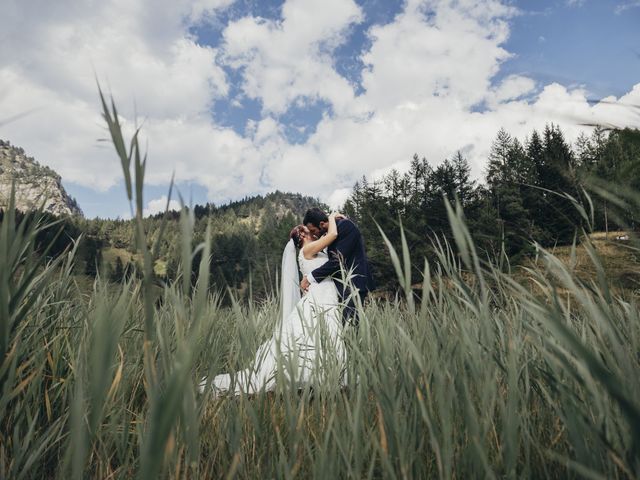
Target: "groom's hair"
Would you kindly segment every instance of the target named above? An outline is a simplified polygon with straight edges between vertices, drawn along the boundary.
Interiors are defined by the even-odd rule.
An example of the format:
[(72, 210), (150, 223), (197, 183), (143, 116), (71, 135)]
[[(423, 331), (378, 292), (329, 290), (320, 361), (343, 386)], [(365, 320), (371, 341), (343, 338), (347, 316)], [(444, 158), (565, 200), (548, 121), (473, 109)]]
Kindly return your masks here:
[(320, 222), (328, 222), (328, 216), (324, 211), (316, 207), (308, 209), (305, 215), (303, 220), (303, 224), (306, 225), (310, 223), (320, 229)]

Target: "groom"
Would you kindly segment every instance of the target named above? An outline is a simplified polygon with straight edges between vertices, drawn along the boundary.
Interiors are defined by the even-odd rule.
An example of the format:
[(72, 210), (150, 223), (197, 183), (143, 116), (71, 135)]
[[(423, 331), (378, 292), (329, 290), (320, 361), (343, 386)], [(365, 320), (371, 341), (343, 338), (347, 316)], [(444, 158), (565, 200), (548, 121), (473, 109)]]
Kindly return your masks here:
[[(375, 286), (366, 255), (362, 236), (357, 226), (349, 218), (342, 218), (337, 221), (338, 238), (328, 246), (329, 261), (312, 271), (310, 275), (304, 277), (301, 282), (301, 288), (306, 291), (311, 283), (320, 282), (328, 277), (332, 278), (336, 286), (340, 297), (345, 306), (342, 320), (344, 325), (348, 322), (357, 326), (359, 321), (356, 308), (354, 295), (358, 295), (362, 303)], [(329, 221), (327, 214), (319, 208), (310, 208), (305, 214), (303, 223), (314, 236), (318, 237), (327, 232)], [(341, 272), (345, 272), (345, 276), (350, 273), (352, 274), (345, 284)], [(351, 292), (351, 287), (355, 288), (355, 292)]]

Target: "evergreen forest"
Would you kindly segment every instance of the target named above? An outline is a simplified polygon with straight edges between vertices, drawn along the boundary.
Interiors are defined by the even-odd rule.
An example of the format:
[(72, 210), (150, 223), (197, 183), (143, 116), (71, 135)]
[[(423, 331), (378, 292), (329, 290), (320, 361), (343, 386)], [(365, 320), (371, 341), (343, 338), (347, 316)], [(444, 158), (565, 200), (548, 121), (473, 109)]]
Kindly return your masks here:
[[(461, 151), (437, 164), (415, 154), (406, 172), (393, 171), (374, 180), (364, 177), (355, 184), (342, 210), (359, 225), (364, 237), (380, 295), (393, 294), (399, 287), (380, 229), (396, 247), (400, 245), (400, 222), (414, 257), (435, 261), (434, 246), (443, 241), (454, 243), (445, 203), (459, 204), (482, 257), (488, 260), (503, 258), (516, 265), (535, 255), (536, 249), (572, 244), (581, 228), (604, 232), (638, 228), (639, 220), (634, 211), (607, 195), (609, 184), (632, 192), (640, 189), (640, 132), (631, 129), (609, 130), (595, 128), (591, 135), (581, 135), (572, 146), (558, 126), (550, 124), (542, 132), (534, 131), (524, 139), (517, 139), (502, 128), (493, 142), (482, 181), (472, 179), (470, 164)], [(249, 197), (224, 205), (205, 204), (185, 207), (193, 224), (193, 246), (202, 242), (208, 225), (211, 233), (210, 287), (219, 292), (232, 292), (240, 299), (260, 299), (272, 293), (277, 285), (281, 254), (291, 228), (301, 222), (307, 207), (318, 206), (329, 209), (317, 199), (296, 193), (275, 192), (262, 196)], [(48, 244), (52, 236), (59, 236), (48, 254), (54, 258), (79, 237), (77, 273), (85, 276), (87, 286), (97, 274), (117, 283), (141, 272), (141, 258), (135, 247), (135, 222), (130, 220), (62, 218), (61, 232), (50, 229), (42, 233), (41, 245)], [(180, 241), (180, 212), (169, 211), (143, 219), (148, 241), (153, 245), (164, 227), (154, 271), (159, 284), (179, 276)], [(421, 271), (415, 270), (412, 276), (419, 283)]]

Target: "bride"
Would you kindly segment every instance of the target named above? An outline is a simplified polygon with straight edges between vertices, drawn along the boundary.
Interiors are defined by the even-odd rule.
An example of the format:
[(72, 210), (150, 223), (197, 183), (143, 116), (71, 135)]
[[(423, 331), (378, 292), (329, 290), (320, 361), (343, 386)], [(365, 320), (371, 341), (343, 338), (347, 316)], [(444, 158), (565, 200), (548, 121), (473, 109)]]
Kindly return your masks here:
[[(329, 216), (329, 228), (324, 236), (316, 239), (305, 225), (299, 225), (293, 228), (283, 254), (281, 290), (282, 304), (282, 316), (272, 337), (260, 346), (250, 367), (234, 374), (218, 374), (210, 384), (217, 396), (224, 393), (241, 394), (252, 394), (275, 389), (278, 379), (284, 380), (298, 386), (327, 382), (338, 384), (344, 364), (344, 348), (340, 334), (342, 325), (338, 311), (338, 294), (333, 280), (329, 278), (311, 285), (304, 296), (300, 295), (298, 268), (296, 264), (296, 249), (299, 249), (298, 264), (303, 275), (307, 275), (329, 260), (325, 250), (337, 237), (336, 212)], [(199, 387), (203, 393), (209, 384), (205, 377)]]

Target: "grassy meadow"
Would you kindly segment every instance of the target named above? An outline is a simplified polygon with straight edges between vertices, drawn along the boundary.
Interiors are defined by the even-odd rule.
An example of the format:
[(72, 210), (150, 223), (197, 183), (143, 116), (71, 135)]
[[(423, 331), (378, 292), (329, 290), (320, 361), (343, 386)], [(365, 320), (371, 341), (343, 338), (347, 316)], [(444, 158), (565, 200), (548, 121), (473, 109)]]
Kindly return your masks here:
[[(617, 260), (630, 272), (623, 284), (603, 258), (608, 242), (584, 233), (581, 244), (558, 251), (537, 250), (537, 257), (520, 268), (510, 267), (506, 258), (488, 261), (478, 255), (459, 210), (448, 208), (456, 244), (436, 243), (437, 264), (411, 257), (405, 242), (397, 252), (389, 243), (391, 258), (405, 295), (394, 301), (373, 301), (361, 307), (361, 327), (343, 332), (348, 351), (347, 388), (337, 388), (340, 371), (329, 372), (325, 381), (300, 390), (280, 377), (276, 392), (250, 396), (215, 398), (196, 389), (201, 377), (247, 367), (259, 344), (270, 336), (280, 312), (276, 299), (222, 308), (220, 298), (209, 291), (208, 241), (197, 246), (201, 260), (197, 281), (191, 279), (193, 215), (185, 209), (181, 215), (182, 275), (175, 283), (159, 285), (154, 273), (156, 249), (147, 243), (142, 225), (142, 188), (146, 162), (138, 147), (137, 134), (125, 145), (115, 107), (103, 101), (104, 114), (124, 172), (129, 198), (137, 213), (137, 242), (143, 273), (117, 286), (97, 277), (90, 294), (78, 287), (73, 275), (74, 251), (50, 261), (45, 252), (33, 252), (38, 230), (57, 227), (39, 221), (37, 213), (17, 224), (9, 208), (0, 227), (0, 478), (243, 478), (636, 478), (640, 476), (640, 286), (635, 282), (640, 249), (632, 237)], [(416, 301), (410, 271), (422, 271), (421, 301)]]

